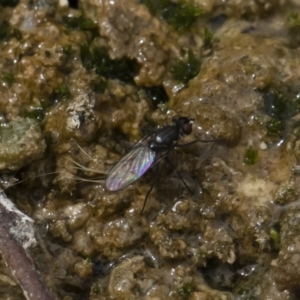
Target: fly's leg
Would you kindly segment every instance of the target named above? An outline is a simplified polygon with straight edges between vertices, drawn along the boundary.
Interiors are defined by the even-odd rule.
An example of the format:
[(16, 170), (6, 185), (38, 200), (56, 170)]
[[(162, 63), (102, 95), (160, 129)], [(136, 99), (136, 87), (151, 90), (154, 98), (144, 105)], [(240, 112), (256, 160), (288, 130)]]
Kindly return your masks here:
[(195, 144), (196, 143), (201, 142), (199, 143), (204, 143), (219, 142), (224, 140), (215, 140), (217, 139), (211, 140), (197, 140), (198, 139), (182, 144), (177, 144), (176, 147), (178, 147), (183, 148), (188, 147)]
[(160, 168), (160, 164), (157, 164), (155, 167), (155, 177), (153, 182), (152, 183), (150, 188), (147, 193), (145, 197), (144, 203), (141, 211), (140, 214), (142, 214), (146, 204), (148, 198), (150, 194), (153, 189), (154, 186), (157, 182), (159, 176)]
[(183, 183), (188, 191), (192, 194), (193, 194), (193, 192), (190, 188), (186, 183), (181, 175), (178, 171), (176, 167), (171, 160), (167, 157), (165, 157), (166, 162), (173, 168), (177, 175)]

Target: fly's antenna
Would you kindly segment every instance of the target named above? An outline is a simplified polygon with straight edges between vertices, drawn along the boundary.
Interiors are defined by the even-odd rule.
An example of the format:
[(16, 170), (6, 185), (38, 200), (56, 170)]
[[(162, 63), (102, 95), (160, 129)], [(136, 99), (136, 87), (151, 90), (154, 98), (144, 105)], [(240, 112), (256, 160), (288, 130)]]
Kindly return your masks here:
[[(71, 167), (74, 169), (83, 171), (88, 172), (90, 172), (102, 174), (102, 173), (97, 172), (97, 170), (90, 168), (84, 166), (79, 163), (73, 159), (69, 156), (66, 155), (65, 158), (74, 164), (75, 166)], [(102, 175), (107, 175), (105, 174), (104, 174)], [(87, 152), (86, 154), (88, 155)], [(91, 159), (93, 160), (92, 157)]]
[(94, 160), (93, 159), (80, 145), (75, 141), (76, 146), (83, 152), (81, 153), (84, 153), (90, 160)]

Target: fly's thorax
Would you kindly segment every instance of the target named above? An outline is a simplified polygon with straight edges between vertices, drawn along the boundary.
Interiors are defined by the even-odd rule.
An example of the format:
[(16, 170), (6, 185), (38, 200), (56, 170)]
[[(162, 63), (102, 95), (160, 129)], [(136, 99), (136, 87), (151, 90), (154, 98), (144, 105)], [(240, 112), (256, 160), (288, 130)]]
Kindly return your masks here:
[(149, 142), (149, 146), (151, 150), (156, 151), (167, 150), (177, 145), (179, 138), (179, 134), (178, 129), (174, 126), (168, 125), (158, 129)]

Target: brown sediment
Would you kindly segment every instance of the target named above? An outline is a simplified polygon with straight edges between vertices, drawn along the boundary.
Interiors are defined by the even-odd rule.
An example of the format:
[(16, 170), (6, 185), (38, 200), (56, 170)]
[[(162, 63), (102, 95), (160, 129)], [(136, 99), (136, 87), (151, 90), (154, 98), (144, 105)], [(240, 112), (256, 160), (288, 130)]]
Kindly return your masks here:
[[(24, 152), (15, 153), (15, 148), (5, 148), (1, 181), (7, 186), (12, 185), (16, 177), (24, 182), (6, 191), (21, 211), (34, 219), (43, 238), (32, 252), (32, 258), (55, 296), (88, 299), (128, 298), (145, 299), (238, 299), (251, 298), (279, 300), (296, 299), (299, 286), (298, 212), (290, 206), (299, 200), (299, 87), (300, 77), (299, 42), (299, 16), (294, 13), (299, 7), (298, 2), (276, 1), (170, 1), (167, 10), (186, 3), (199, 5), (202, 13), (188, 30), (179, 32), (171, 19), (157, 9), (149, 7), (150, 0), (81, 1), (79, 10), (39, 0), (29, 3), (22, 1), (14, 6), (0, 6), (0, 17), (5, 21), (6, 31), (0, 30), (0, 119), (2, 128), (21, 119), (32, 118), (39, 134), (36, 140), (34, 134), (19, 136), (18, 141), (26, 146)], [(151, 171), (126, 189), (111, 194), (104, 187), (105, 176), (116, 162), (141, 138), (156, 127), (170, 123), (172, 116), (180, 114), (194, 119), (192, 134), (180, 142), (216, 140), (212, 143), (199, 143), (177, 149), (169, 155), (194, 194), (188, 193), (172, 168), (163, 163), (157, 184), (150, 195), (143, 215), (139, 214), (155, 174)], [(164, 90), (169, 101), (157, 105), (148, 89), (153, 87)], [(0, 292), (6, 288), (6, 295), (15, 295), (8, 283), (0, 282)], [(46, 140), (47, 150), (41, 143)], [(53, 172), (52, 176), (39, 176)], [(8, 273), (2, 266), (0, 272)]]

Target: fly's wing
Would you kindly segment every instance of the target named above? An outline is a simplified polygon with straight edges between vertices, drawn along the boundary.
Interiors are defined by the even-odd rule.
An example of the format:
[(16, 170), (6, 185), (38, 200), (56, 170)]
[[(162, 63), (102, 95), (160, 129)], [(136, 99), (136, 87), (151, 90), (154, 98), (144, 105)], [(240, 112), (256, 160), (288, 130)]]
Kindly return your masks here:
[(156, 152), (150, 149), (148, 141), (151, 136), (146, 136), (133, 147), (126, 155), (122, 157), (119, 161), (112, 169), (109, 173), (105, 183), (107, 190), (112, 191), (116, 191), (124, 188), (132, 183), (142, 176), (152, 165), (154, 163), (156, 156)]

